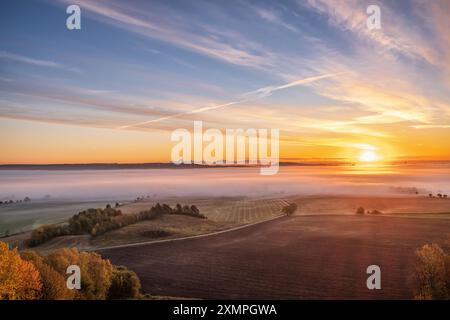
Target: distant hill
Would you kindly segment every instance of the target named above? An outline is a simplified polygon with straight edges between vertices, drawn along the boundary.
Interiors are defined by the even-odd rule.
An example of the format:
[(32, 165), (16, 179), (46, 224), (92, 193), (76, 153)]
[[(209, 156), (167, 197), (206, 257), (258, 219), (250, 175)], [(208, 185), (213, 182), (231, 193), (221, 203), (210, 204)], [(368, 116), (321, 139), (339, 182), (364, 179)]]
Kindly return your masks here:
[[(88, 163), (86, 164), (16, 164), (0, 165), (0, 170), (107, 170), (130, 169), (181, 169), (204, 168), (245, 167), (259, 167), (262, 165), (228, 165), (184, 164), (176, 165), (172, 163)], [(279, 166), (331, 166), (349, 164), (349, 163), (336, 161), (328, 162), (280, 162)]]

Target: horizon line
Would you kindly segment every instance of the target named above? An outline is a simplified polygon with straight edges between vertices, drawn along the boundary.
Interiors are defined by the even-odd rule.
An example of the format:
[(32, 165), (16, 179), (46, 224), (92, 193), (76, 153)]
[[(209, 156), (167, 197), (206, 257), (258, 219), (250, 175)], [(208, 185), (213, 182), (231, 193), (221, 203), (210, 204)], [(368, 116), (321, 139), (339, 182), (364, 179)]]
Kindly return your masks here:
[[(68, 162), (46, 163), (0, 163), (0, 167), (11, 166), (81, 166), (104, 165), (165, 165), (184, 166), (188, 165), (209, 166), (252, 166), (247, 163), (243, 164), (234, 163), (232, 164), (226, 164), (224, 160), (223, 164), (218, 163), (209, 165), (205, 163), (197, 164), (193, 162), (189, 163), (175, 164), (171, 161), (163, 162), (165, 161), (147, 162)], [(280, 159), (279, 163), (290, 163), (313, 162), (323, 161), (330, 162), (342, 162), (357, 163), (362, 162), (348, 158), (340, 158), (332, 157), (328, 158), (318, 157), (316, 158), (286, 158)], [(426, 158), (422, 157), (414, 158), (407, 158), (399, 157), (399, 158), (386, 161), (376, 161), (379, 163), (386, 163), (412, 161), (450, 161), (450, 158)]]

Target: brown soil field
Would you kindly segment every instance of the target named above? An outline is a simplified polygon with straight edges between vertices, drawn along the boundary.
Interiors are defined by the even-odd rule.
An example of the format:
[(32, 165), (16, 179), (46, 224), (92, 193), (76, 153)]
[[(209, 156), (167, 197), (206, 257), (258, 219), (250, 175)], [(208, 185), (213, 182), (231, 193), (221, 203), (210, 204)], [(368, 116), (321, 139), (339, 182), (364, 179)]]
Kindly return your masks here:
[(372, 196), (325, 196), (296, 197), (291, 198), (290, 201), (296, 202), (298, 206), (297, 214), (354, 214), (357, 208), (361, 206), (368, 210), (378, 210), (386, 214), (413, 214), (450, 213), (450, 199), (444, 199), (432, 198), (421, 196), (378, 196), (380, 197)]
[[(423, 219), (388, 216), (308, 215), (281, 218), (242, 229), (207, 237), (111, 249), (100, 252), (115, 264), (122, 264), (137, 272), (141, 280), (144, 292), (153, 295), (217, 299), (413, 299), (413, 274), (415, 249), (427, 243), (437, 243), (447, 249), (450, 236), (450, 219)], [(373, 263), (381, 267), (381, 290), (368, 290), (366, 286), (366, 268)]]
[[(297, 203), (298, 207), (296, 215), (354, 215), (357, 208), (362, 205), (366, 210), (380, 210), (384, 215), (407, 216), (431, 219), (450, 219), (450, 199), (440, 199), (421, 196), (406, 196), (376, 197), (323, 195), (283, 198), (273, 198), (217, 197), (212, 198), (198, 197), (185, 197), (158, 199), (146, 199), (121, 205), (120, 209), (125, 214), (147, 210), (158, 202), (167, 203), (173, 206), (177, 203), (186, 204), (196, 204), (199, 208), (209, 219), (205, 220), (184, 216), (165, 216), (131, 225), (112, 231), (93, 239), (87, 235), (57, 237), (33, 249), (45, 254), (64, 247), (76, 247), (82, 250), (94, 250), (98, 248), (172, 238), (176, 238), (213, 232), (241, 225), (267, 220), (279, 215), (283, 206), (291, 202)], [(0, 239), (13, 247), (17, 246), (21, 249), (25, 249), (22, 242), (30, 237), (31, 232), (25, 232)]]

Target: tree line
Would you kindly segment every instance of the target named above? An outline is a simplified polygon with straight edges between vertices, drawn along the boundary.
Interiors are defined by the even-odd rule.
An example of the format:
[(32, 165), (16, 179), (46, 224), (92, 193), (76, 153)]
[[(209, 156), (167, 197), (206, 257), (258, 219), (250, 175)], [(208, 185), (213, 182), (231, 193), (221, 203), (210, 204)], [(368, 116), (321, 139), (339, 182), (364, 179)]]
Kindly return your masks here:
[(133, 214), (122, 214), (121, 210), (113, 208), (108, 204), (106, 208), (90, 209), (80, 212), (69, 219), (67, 223), (58, 225), (43, 225), (32, 231), (30, 239), (27, 240), (25, 244), (30, 247), (35, 247), (51, 239), (59, 236), (88, 234), (94, 237), (115, 229), (121, 228), (131, 224), (137, 223), (141, 221), (153, 219), (161, 215), (168, 214), (177, 214), (186, 215), (203, 219), (207, 219), (195, 205), (187, 206), (189, 205), (182, 206), (178, 204), (173, 208), (166, 204), (160, 204), (158, 203), (148, 210)]
[(0, 201), (0, 205), (12, 204), (15, 203), (29, 202), (32, 200), (28, 197), (26, 197), (22, 200), (23, 199), (17, 200), (4, 200)]
[[(75, 248), (70, 248), (59, 249), (45, 257), (34, 251), (24, 251), (20, 253), (15, 249), (10, 250), (6, 243), (0, 242), (0, 300), (10, 300), (23, 299), (32, 300), (36, 299), (51, 300), (94, 300), (139, 298), (141, 286), (139, 278), (136, 274), (125, 267), (112, 265), (109, 260), (104, 259), (97, 253), (80, 252)], [(81, 275), (81, 290), (68, 290), (66, 283), (66, 270), (69, 265), (76, 265), (80, 267)]]
[(434, 198), (436, 197), (442, 199), (447, 199), (448, 197), (448, 195), (446, 194), (439, 193), (434, 196), (431, 192), (429, 195), (430, 198)]
[(367, 213), (367, 214), (378, 215), (382, 214), (382, 212), (378, 210), (375, 210), (377, 209), (371, 211), (369, 210), (366, 211), (364, 208), (365, 207), (360, 207), (356, 210), (356, 214), (361, 215), (363, 215)]

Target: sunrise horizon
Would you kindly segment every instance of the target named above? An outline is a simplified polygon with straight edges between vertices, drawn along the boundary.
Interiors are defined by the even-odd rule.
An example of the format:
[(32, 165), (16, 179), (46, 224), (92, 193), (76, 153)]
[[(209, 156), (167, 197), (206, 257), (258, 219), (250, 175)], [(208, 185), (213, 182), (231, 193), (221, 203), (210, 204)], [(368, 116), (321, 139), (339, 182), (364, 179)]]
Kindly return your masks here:
[[(306, 163), (311, 162), (333, 162), (345, 164), (363, 164), (369, 162), (380, 164), (390, 164), (400, 162), (406, 163), (409, 162), (450, 162), (450, 157), (437, 158), (433, 157), (422, 156), (420, 157), (402, 157), (392, 158), (388, 160), (364, 161), (357, 158), (327, 158), (323, 157), (299, 158), (280, 158), (280, 165), (291, 163), (297, 163), (301, 164), (302, 162)], [(141, 165), (164, 164), (170, 164), (176, 166), (170, 159), (157, 161), (113, 161), (74, 162), (67, 161), (61, 162), (12, 162), (0, 163), (0, 166), (42, 166), (74, 165)], [(224, 164), (219, 163), (211, 165), (204, 163), (201, 165), (210, 166), (226, 166), (230, 167), (235, 166), (242, 166), (242, 164)], [(195, 164), (192, 160), (191, 164)], [(252, 165), (244, 164), (250, 166)]]
[[(0, 301), (1, 308), (30, 309), (35, 305), (47, 315), (63, 300), (77, 300), (74, 313), (96, 317), (82, 306), (97, 307), (132, 318), (130, 310), (138, 307), (150, 319), (223, 319), (250, 318), (285, 319), (287, 315), (302, 316), (341, 309), (365, 318), (352, 306), (364, 300), (450, 300), (450, 0), (76, 0), (1, 1), (0, 19), (0, 300), (42, 300), (46, 303), (17, 304)], [(367, 310), (388, 314), (380, 304), (363, 304)], [(402, 309), (418, 315), (415, 303), (411, 302)], [(55, 314), (63, 317), (73, 304), (64, 302), (64, 312)], [(107, 302), (86, 304), (86, 299)], [(307, 300), (315, 300), (308, 311)]]
[[(450, 142), (442, 137), (448, 136), (450, 113), (449, 97), (450, 70), (445, 62), (450, 55), (450, 41), (445, 32), (447, 24), (442, 13), (445, 4), (419, 5), (421, 13), (407, 6), (384, 4), (381, 28), (367, 30), (365, 6), (351, 16), (356, 7), (342, 3), (336, 6), (309, 1), (276, 6), (272, 4), (234, 6), (207, 4), (200, 14), (194, 5), (179, 13), (176, 4), (140, 3), (134, 8), (122, 3), (92, 3), (83, 0), (83, 27), (79, 30), (69, 30), (60, 24), (59, 15), (68, 1), (38, 1), (22, 9), (20, 18), (32, 13), (35, 7), (44, 6), (46, 20), (34, 15), (9, 33), (18, 22), (8, 16), (2, 18), (4, 26), (0, 33), (5, 39), (0, 48), (1, 75), (0, 132), (2, 139), (1, 163), (24, 163), (151, 162), (170, 161), (171, 133), (181, 127), (192, 131), (193, 121), (202, 120), (205, 126), (223, 131), (230, 128), (280, 128), (280, 158), (344, 158), (357, 160), (362, 150), (366, 150), (366, 159), (395, 159), (399, 157), (438, 159), (450, 159)], [(18, 12), (14, 3), (7, 3), (5, 11)], [(417, 27), (411, 32), (409, 18), (416, 18)], [(42, 34), (34, 25), (39, 22), (46, 32)], [(227, 8), (228, 14), (220, 13), (219, 7)], [(225, 22), (228, 18), (236, 22), (231, 26)], [(231, 28), (226, 32), (220, 31), (225, 25)]]

